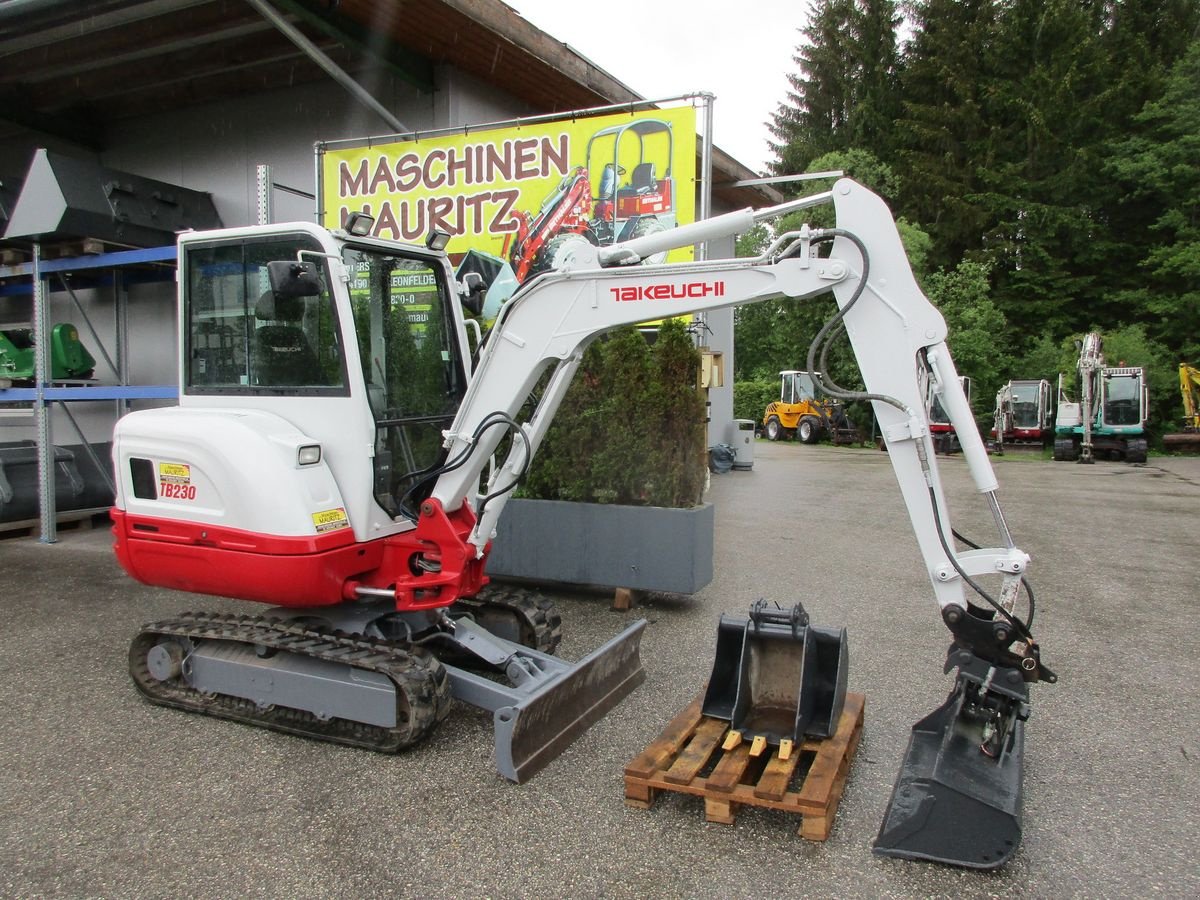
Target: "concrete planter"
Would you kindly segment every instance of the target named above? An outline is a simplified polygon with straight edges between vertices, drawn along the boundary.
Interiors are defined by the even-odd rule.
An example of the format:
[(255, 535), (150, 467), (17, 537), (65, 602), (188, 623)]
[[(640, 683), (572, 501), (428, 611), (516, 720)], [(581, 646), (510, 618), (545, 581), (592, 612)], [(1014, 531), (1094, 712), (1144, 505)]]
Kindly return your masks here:
[(487, 568), (488, 575), (528, 580), (693, 594), (713, 580), (714, 509), (709, 503), (687, 509), (626, 506), (512, 498), (501, 517)]

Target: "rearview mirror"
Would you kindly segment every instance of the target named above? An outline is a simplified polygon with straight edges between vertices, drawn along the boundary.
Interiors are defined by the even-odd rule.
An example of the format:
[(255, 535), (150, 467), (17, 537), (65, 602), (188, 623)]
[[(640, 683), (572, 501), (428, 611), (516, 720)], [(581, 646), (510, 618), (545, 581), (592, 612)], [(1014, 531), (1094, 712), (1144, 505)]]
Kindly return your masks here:
[(310, 262), (300, 262), (291, 260), (272, 261), (267, 264), (270, 285), (277, 298), (283, 299), (316, 296), (320, 295), (322, 291), (321, 279), (316, 265)]
[(463, 307), (473, 315), (479, 316), (483, 310), (487, 289), (482, 275), (476, 272), (467, 272), (460, 281), (461, 291), (461, 302)]

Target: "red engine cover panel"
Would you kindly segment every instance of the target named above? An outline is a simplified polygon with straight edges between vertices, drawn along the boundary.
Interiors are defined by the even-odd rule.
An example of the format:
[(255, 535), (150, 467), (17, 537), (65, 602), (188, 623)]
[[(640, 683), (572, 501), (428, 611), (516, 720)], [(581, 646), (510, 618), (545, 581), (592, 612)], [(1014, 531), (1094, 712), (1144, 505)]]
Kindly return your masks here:
[(332, 605), (344, 601), (343, 586), (348, 579), (378, 566), (383, 553), (379, 542), (356, 544), (351, 529), (310, 536), (289, 537), (266, 535), (194, 523), (129, 515), (115, 507), (112, 512), (115, 555), (125, 571), (138, 581), (150, 585), (292, 607)]

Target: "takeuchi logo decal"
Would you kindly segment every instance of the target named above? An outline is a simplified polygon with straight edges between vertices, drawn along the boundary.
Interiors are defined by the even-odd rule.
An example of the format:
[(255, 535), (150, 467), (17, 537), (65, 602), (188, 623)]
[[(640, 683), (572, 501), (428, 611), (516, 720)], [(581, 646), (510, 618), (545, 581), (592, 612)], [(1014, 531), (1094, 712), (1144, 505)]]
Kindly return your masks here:
[(616, 302), (626, 302), (648, 300), (668, 300), (713, 297), (721, 297), (725, 295), (725, 281), (698, 281), (678, 284), (656, 284), (640, 286), (626, 286), (609, 288)]

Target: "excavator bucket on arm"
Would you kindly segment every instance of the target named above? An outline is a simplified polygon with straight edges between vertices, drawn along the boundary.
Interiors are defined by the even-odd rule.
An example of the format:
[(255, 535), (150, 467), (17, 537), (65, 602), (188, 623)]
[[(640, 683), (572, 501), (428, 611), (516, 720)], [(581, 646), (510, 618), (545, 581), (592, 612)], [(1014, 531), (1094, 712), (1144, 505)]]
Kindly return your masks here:
[(994, 666), (962, 648), (952, 646), (946, 668), (959, 667), (959, 673), (950, 696), (942, 706), (916, 723), (874, 849), (877, 854), (902, 858), (928, 860), (973, 868), (988, 869), (1002, 866), (1015, 852), (1021, 837), (1022, 764), (1024, 745), (1024, 721), (1029, 714), (1025, 681), (1019, 670)]

